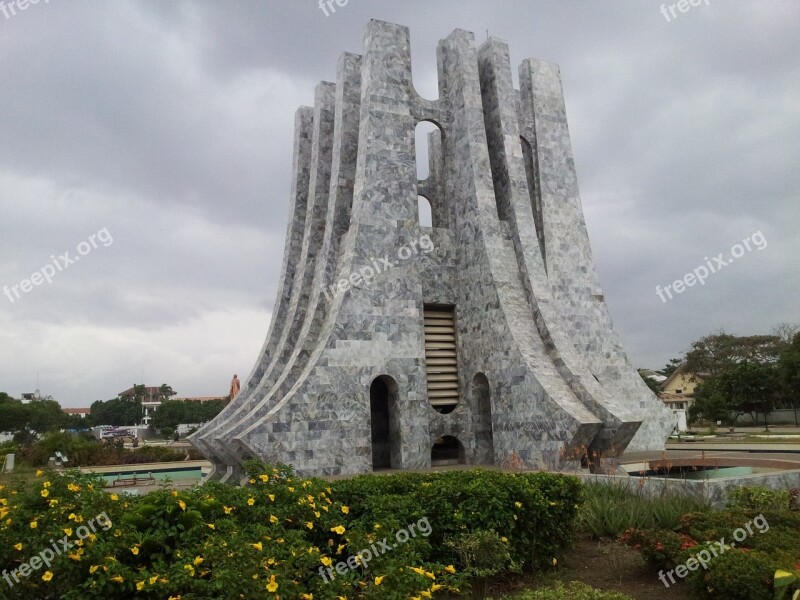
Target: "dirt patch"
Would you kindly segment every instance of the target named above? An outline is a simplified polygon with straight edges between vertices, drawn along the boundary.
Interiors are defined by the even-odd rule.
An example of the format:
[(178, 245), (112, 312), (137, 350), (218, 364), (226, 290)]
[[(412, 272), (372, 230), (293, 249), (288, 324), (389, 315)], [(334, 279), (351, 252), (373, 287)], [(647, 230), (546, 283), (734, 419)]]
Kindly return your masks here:
[(622, 592), (638, 600), (661, 600), (668, 596), (670, 600), (696, 600), (689, 588), (681, 582), (671, 586), (667, 589), (650, 567), (646, 565), (639, 552), (624, 545), (606, 540), (594, 540), (588, 537), (582, 537), (577, 539), (551, 572), (499, 581), (490, 587), (489, 597), (501, 598), (505, 595), (549, 585), (557, 581), (580, 581), (598, 589)]

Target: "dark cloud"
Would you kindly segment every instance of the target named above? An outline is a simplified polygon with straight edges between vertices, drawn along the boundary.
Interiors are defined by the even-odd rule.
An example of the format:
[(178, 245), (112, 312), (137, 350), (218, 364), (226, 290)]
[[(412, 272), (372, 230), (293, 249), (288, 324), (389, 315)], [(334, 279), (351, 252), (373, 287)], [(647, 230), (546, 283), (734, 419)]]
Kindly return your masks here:
[[(38, 371), (42, 390), (73, 406), (112, 396), (144, 374), (148, 384), (170, 383), (183, 394), (224, 394), (231, 373), (248, 371), (266, 333), (282, 256), (290, 181), (293, 116), (298, 105), (312, 103), (315, 83), (334, 79), (340, 52), (361, 52), (364, 25), (372, 17), (405, 24), (411, 27), (414, 77), (419, 93), (436, 98), (436, 44), (456, 27), (474, 31), (479, 43), (488, 33), (508, 41), (515, 64), (530, 55), (560, 64), (576, 162), (589, 232), (606, 297), (626, 348), (636, 365), (658, 367), (701, 335), (719, 327), (739, 334), (767, 331), (778, 321), (798, 322), (799, 180), (800, 7), (793, 0), (704, 2), (667, 23), (660, 12), (661, 2), (352, 0), (326, 18), (316, 1), (140, 1), (98, 3), (87, 0), (50, 0), (0, 21), (0, 285), (13, 285), (104, 227), (114, 235), (113, 245), (97, 248), (47, 286), (38, 287), (13, 304), (0, 296), (0, 389), (15, 394), (33, 389)], [(760, 229), (769, 243), (664, 304), (654, 292)]]

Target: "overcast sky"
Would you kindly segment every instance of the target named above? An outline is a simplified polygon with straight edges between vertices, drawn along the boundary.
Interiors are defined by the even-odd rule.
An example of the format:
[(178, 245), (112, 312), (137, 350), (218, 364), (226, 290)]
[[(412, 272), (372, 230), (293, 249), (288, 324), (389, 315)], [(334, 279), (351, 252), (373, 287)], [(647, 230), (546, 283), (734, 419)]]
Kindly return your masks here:
[[(340, 52), (361, 53), (364, 27), (371, 17), (410, 26), (415, 84), (423, 97), (437, 97), (435, 45), (457, 27), (473, 31), (480, 43), (488, 34), (508, 41), (514, 66), (528, 56), (560, 64), (577, 170), (588, 229), (606, 300), (633, 364), (658, 369), (702, 335), (720, 328), (735, 334), (767, 333), (777, 322), (800, 322), (800, 143), (800, 4), (795, 0), (711, 0), (664, 17), (658, 1), (543, 0), (511, 1), (351, 0), (326, 17), (316, 1), (44, 0), (0, 15), (0, 271), (0, 389), (16, 397), (37, 387), (73, 408), (111, 397), (135, 383), (171, 384), (180, 395), (226, 395), (232, 373), (247, 377), (268, 329), (281, 261), (288, 212), (294, 109), (312, 104), (317, 81), (334, 81)], [(751, 248), (719, 272), (663, 302), (655, 292), (722, 253), (729, 262), (733, 246), (747, 237)], [(38, 271), (53, 275), (17, 298), (11, 288)]]

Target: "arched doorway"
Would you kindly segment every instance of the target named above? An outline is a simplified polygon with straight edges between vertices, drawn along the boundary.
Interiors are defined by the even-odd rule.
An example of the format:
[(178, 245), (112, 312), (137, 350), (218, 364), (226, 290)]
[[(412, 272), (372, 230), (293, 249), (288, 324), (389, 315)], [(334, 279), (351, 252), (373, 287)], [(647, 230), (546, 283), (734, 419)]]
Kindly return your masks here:
[(370, 386), (370, 407), (372, 462), (373, 470), (400, 468), (400, 436), (397, 405), (398, 395), (398, 386), (394, 379), (385, 374), (374, 379)]

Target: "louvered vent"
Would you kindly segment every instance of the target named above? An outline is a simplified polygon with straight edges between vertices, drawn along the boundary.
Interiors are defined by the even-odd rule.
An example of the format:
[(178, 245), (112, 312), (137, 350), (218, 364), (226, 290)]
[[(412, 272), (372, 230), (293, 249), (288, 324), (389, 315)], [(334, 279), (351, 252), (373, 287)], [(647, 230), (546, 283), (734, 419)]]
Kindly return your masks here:
[(453, 307), (426, 307), (424, 309), (424, 330), (428, 396), (430, 403), (438, 412), (449, 413), (455, 408), (459, 400), (459, 387), (456, 350), (454, 313)]

